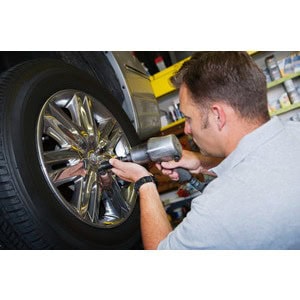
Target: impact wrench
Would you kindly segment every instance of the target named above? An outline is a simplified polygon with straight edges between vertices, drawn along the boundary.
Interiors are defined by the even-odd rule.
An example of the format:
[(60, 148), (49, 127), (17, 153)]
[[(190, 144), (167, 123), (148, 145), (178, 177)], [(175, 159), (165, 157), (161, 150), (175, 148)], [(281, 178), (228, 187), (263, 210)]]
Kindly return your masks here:
[[(166, 136), (160, 137), (152, 137), (145, 143), (132, 147), (129, 153), (124, 157), (115, 157), (118, 159), (125, 162), (133, 162), (142, 165), (152, 162), (158, 163), (172, 161), (170, 160), (179, 161), (182, 156), (182, 147), (178, 139), (174, 134), (171, 134)], [(208, 183), (209, 182), (202, 182), (197, 179), (191, 175), (189, 171), (183, 168), (177, 168), (173, 170), (179, 174), (179, 183), (187, 182), (198, 191), (203, 192)], [(101, 163), (99, 167), (98, 172), (103, 174), (107, 170), (108, 170), (114, 167), (106, 160)]]

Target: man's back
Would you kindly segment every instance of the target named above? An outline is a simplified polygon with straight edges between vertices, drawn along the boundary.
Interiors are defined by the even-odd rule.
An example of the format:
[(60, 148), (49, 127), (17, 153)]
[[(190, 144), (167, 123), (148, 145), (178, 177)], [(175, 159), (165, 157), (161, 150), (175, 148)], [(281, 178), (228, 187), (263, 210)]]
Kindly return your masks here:
[(160, 244), (160, 248), (184, 249), (300, 249), (300, 186), (299, 182), (300, 174), (300, 123), (296, 122), (282, 123), (277, 117), (243, 138), (236, 149), (214, 170), (218, 176), (207, 188), (202, 195), (193, 200), (192, 209), (185, 220)]

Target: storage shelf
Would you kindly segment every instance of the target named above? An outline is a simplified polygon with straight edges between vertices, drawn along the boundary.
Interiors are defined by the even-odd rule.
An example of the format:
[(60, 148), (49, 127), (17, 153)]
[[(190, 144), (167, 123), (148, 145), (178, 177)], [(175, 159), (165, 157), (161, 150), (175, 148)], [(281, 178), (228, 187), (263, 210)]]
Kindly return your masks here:
[(186, 61), (190, 59), (190, 57), (187, 58), (169, 67), (150, 77), (152, 87), (155, 97), (158, 98), (175, 90), (175, 87), (171, 84), (170, 79), (180, 68), (183, 64)]
[(292, 79), (300, 76), (300, 72), (296, 72), (298, 73), (294, 73), (283, 77), (277, 80), (271, 82), (267, 84), (267, 88), (269, 89), (276, 86), (281, 84), (290, 79)]
[(270, 112), (270, 116), (273, 116), (282, 114), (295, 109), (300, 108), (300, 103), (295, 103), (287, 107), (283, 108), (282, 108), (271, 113)]
[[(189, 57), (181, 61), (174, 65), (158, 73), (151, 77), (151, 81), (154, 92), (156, 97), (162, 96), (175, 90), (175, 88), (170, 84), (169, 80), (172, 75), (179, 69), (186, 60), (191, 59)], [(277, 80), (271, 82), (267, 84), (267, 89), (269, 89), (279, 85), (290, 79), (294, 79), (295, 78), (300, 77), (300, 72), (287, 75)], [(295, 103), (287, 107), (269, 113), (271, 117), (277, 115), (283, 114), (290, 111), (300, 108), (300, 103)], [(185, 122), (184, 118), (179, 120), (162, 127), (160, 131), (162, 132)], [(260, 51), (247, 51), (250, 55), (254, 55)], [(155, 92), (155, 88), (156, 86), (156, 94)]]
[[(287, 107), (283, 108), (282, 108), (271, 113), (270, 114), (271, 117), (277, 115), (278, 115), (294, 110), (298, 108), (300, 108), (300, 103), (295, 103)], [(185, 122), (185, 118), (183, 118), (181, 119), (176, 121), (169, 124), (165, 126), (161, 127), (160, 131), (164, 131), (171, 128), (176, 126)]]
[(167, 125), (162, 127), (161, 130), (162, 131), (169, 129), (185, 122), (185, 118), (181, 118), (183, 119), (180, 119)]
[(202, 194), (199, 192), (198, 191), (188, 196), (184, 197), (179, 197), (175, 191), (173, 191), (171, 192), (165, 193), (161, 195), (161, 200), (165, 208), (167, 208), (172, 205), (177, 204), (179, 204), (186, 201), (190, 201), (194, 199), (196, 197)]

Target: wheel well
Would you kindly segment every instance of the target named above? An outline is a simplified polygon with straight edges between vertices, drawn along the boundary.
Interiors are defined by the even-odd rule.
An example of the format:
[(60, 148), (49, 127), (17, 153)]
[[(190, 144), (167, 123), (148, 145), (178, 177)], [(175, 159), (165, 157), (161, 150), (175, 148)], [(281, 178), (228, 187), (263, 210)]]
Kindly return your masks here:
[(115, 73), (107, 58), (106, 57), (104, 52), (86, 51), (81, 52), (77, 51), (0, 51), (0, 74), (6, 71), (17, 64), (30, 60), (40, 58), (54, 58), (62, 60), (67, 63), (72, 65), (83, 71), (88, 73), (96, 79), (103, 86), (108, 90), (109, 90), (122, 106), (125, 98), (122, 89)]
[(39, 58), (47, 57), (50, 58), (58, 58), (55, 52), (50, 52), (30, 51), (23, 52), (19, 51), (10, 51), (4, 52), (0, 52), (0, 73), (2, 73), (14, 66), (25, 61), (34, 59)]

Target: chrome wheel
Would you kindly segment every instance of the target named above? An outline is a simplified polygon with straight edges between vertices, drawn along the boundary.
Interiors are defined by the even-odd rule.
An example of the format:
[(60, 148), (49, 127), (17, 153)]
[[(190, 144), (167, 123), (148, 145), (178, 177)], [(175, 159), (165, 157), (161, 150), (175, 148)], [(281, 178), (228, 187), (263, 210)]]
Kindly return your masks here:
[(44, 175), (48, 184), (60, 202), (80, 220), (94, 226), (108, 228), (117, 226), (125, 221), (130, 215), (135, 205), (137, 196), (132, 185), (119, 179), (109, 171), (105, 173), (99, 174), (98, 169), (101, 162), (116, 155), (123, 156), (129, 151), (129, 143), (120, 125), (109, 111), (98, 101), (91, 96), (80, 91), (70, 90), (64, 90), (55, 94), (48, 99), (40, 113), (37, 128), (37, 141), (39, 158)]

